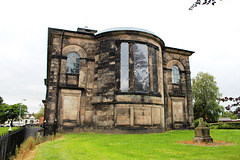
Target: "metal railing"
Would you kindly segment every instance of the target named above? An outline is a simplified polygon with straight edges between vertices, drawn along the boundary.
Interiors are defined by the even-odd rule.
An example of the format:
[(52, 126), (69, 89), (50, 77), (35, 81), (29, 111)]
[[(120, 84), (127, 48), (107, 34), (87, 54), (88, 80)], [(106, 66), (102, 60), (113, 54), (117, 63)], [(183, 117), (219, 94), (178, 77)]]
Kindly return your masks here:
[(10, 156), (15, 155), (16, 147), (17, 145), (19, 148), (20, 144), (24, 141), (25, 132), (25, 128), (21, 128), (23, 129), (20, 129), (16, 131), (10, 133), (6, 135), (0, 136), (0, 160), (8, 160)]

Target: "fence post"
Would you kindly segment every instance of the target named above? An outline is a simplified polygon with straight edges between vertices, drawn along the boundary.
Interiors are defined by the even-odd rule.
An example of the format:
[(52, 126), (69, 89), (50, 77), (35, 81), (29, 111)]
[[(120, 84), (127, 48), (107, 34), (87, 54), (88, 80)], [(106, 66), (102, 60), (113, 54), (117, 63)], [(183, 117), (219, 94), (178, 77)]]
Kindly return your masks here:
[(11, 124), (8, 130), (9, 134), (11, 133), (12, 129), (11, 128)]

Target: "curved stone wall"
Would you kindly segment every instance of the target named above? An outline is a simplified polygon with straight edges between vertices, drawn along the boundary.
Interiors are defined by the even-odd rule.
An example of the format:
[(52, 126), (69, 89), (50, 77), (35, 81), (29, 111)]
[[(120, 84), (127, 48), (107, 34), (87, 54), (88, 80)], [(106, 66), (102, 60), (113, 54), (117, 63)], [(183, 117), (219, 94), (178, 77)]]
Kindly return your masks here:
[[(151, 127), (156, 126), (164, 129), (164, 102), (163, 97), (164, 93), (163, 88), (162, 54), (162, 49), (164, 45), (163, 41), (159, 38), (149, 33), (134, 31), (110, 31), (99, 34), (95, 37), (98, 39), (98, 51), (95, 56), (95, 60), (96, 64), (95, 69), (95, 95), (93, 99), (93, 104), (95, 108), (94, 122), (96, 126), (107, 127)], [(129, 61), (127, 69), (124, 70), (124, 73), (121, 73), (121, 65), (123, 58), (120, 57), (122, 53), (121, 48), (122, 43), (128, 44), (128, 52), (127, 56)], [(128, 74), (128, 81), (127, 91), (121, 91), (121, 74)], [(144, 85), (148, 85), (146, 90), (137, 89), (137, 75), (141, 79), (148, 78)], [(145, 47), (145, 57), (139, 48), (139, 53), (135, 52), (137, 45), (135, 44), (139, 44)], [(157, 72), (157, 77), (155, 77), (155, 83), (154, 85), (153, 74), (153, 67), (156, 68), (154, 72)], [(155, 63), (153, 66), (153, 49), (156, 55), (155, 56)], [(154, 88), (157, 82), (157, 87), (154, 92)], [(137, 72), (141, 73), (138, 75), (135, 73)], [(145, 68), (141, 67), (144, 66), (145, 61)], [(146, 74), (142, 73), (146, 71)], [(143, 80), (139, 82), (143, 82)]]

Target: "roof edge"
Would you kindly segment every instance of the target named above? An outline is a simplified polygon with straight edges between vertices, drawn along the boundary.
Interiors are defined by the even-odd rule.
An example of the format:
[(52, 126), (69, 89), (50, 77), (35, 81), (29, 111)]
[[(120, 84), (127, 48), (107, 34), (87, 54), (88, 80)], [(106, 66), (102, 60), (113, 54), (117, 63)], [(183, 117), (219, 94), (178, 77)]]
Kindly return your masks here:
[(171, 47), (165, 46), (165, 51), (167, 51), (175, 53), (189, 55), (190, 56), (194, 53), (196, 52), (194, 51), (193, 51), (182, 49)]

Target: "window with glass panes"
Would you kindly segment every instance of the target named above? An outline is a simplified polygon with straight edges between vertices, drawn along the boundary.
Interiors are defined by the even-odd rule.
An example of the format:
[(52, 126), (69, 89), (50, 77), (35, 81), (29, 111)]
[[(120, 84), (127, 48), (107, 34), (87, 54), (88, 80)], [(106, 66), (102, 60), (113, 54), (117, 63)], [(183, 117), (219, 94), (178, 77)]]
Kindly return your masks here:
[[(150, 92), (150, 85), (154, 85), (153, 86), (153, 92), (156, 93), (158, 92), (158, 84), (157, 63), (157, 56), (156, 47), (148, 46), (147, 44), (141, 43), (133, 43), (129, 44), (128, 42), (122, 42), (120, 46), (120, 55), (121, 53), (120, 60), (120, 80), (121, 78), (120, 88), (121, 92), (129, 92), (130, 86), (130, 81), (133, 81), (134, 85), (134, 91), (137, 92), (141, 92), (146, 93)], [(130, 61), (133, 61), (133, 68), (131, 71), (130, 68)], [(152, 75), (153, 79), (151, 84), (150, 83), (150, 73), (154, 75)], [(149, 62), (150, 57), (152, 62), (152, 66), (150, 67)], [(130, 77), (133, 77), (134, 80), (129, 80)], [(153, 70), (150, 72), (150, 69)], [(150, 54), (151, 52), (151, 56), (149, 56)], [(132, 55), (132, 59), (130, 58)]]
[(79, 74), (79, 70), (80, 56), (75, 52), (71, 52), (68, 54), (66, 68), (66, 73), (71, 74)]

